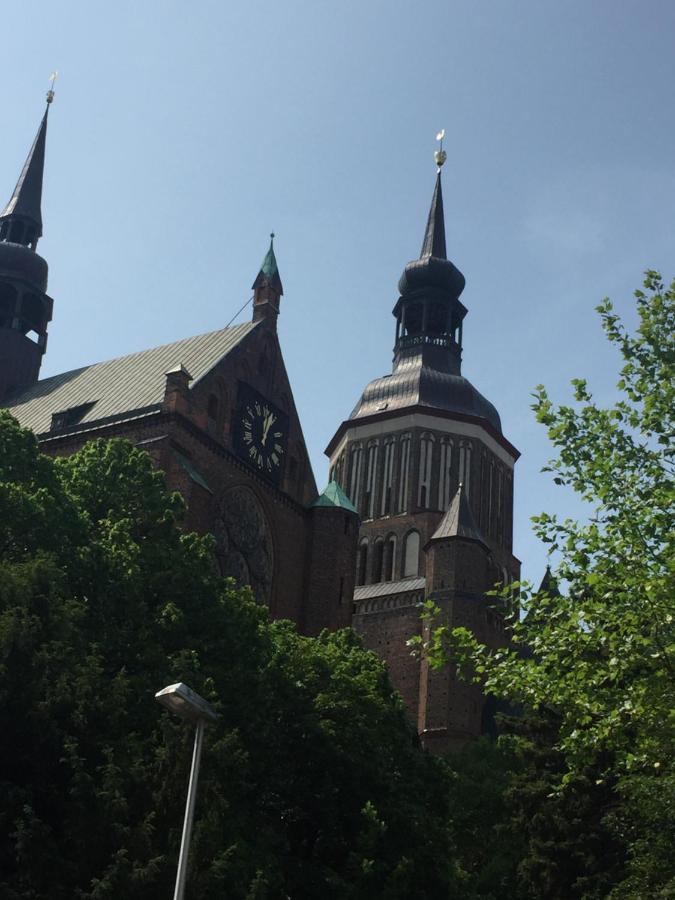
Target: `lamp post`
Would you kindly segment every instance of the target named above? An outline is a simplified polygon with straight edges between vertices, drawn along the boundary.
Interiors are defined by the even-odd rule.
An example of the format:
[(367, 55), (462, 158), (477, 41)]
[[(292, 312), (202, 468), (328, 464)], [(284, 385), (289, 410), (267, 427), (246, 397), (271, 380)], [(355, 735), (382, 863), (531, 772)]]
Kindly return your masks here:
[(199, 769), (202, 749), (204, 728), (205, 724), (216, 720), (219, 716), (207, 701), (183, 683), (177, 683), (166, 687), (155, 694), (155, 699), (178, 716), (195, 725), (195, 738), (183, 829), (174, 896), (174, 900), (183, 900), (186, 879), (190, 839), (194, 815)]

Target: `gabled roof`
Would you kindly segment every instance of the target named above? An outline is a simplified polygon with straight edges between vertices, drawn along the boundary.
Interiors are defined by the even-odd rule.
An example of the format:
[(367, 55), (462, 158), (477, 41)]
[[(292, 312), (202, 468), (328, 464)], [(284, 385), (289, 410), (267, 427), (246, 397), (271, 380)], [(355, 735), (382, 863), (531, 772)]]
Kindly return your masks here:
[(6, 400), (5, 405), (21, 424), (41, 436), (50, 431), (53, 415), (77, 410), (77, 420), (67, 423), (81, 427), (104, 421), (117, 421), (160, 408), (164, 398), (167, 372), (177, 366), (183, 365), (193, 376), (192, 387), (236, 347), (256, 327), (256, 323), (247, 322), (238, 325), (131, 354), (46, 378)]
[(453, 538), (475, 541), (483, 545), (487, 550), (487, 545), (474, 519), (462, 484), (461, 483), (449, 507), (429, 542)]
[(337, 483), (333, 479), (320, 495), (310, 504), (310, 508), (319, 507), (334, 507), (343, 508), (353, 513), (358, 514), (356, 509), (346, 494)]

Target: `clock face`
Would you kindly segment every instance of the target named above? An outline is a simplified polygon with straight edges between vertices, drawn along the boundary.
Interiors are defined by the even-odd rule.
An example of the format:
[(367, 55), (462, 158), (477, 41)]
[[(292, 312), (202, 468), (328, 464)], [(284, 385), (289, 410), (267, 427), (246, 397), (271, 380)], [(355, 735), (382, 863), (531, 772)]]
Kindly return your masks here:
[(276, 407), (260, 395), (242, 386), (236, 428), (236, 448), (239, 454), (255, 469), (261, 474), (273, 480), (279, 480), (283, 471), (287, 434), (287, 417)]

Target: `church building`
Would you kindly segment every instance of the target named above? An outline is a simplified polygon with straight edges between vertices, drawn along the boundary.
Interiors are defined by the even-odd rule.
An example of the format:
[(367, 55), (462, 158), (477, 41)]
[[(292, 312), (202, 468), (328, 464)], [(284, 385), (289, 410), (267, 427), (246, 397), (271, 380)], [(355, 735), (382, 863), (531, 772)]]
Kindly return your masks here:
[(442, 149), (436, 154), (438, 173), (420, 257), (404, 266), (393, 314), (396, 321), (393, 372), (368, 384), (349, 418), (342, 422), (329, 444), (330, 484), (318, 495), (277, 334), (283, 289), (272, 240), (253, 284), (252, 321), (39, 379), (55, 302), (48, 294), (48, 264), (36, 251), (42, 232), (41, 201), (50, 93), (46, 110), (11, 199), (0, 215), (0, 404), (35, 433), (44, 453), (68, 455), (93, 438), (122, 437), (147, 451), (187, 502), (186, 528), (214, 535), (220, 571), (247, 585), (275, 618), (290, 618), (306, 634), (353, 625), (368, 646), (384, 659), (426, 746), (439, 753), (489, 729), (493, 709), (478, 687), (458, 680), (451, 669), (436, 674), (410, 653), (407, 641), (420, 632), (420, 603), (429, 596), (439, 605), (444, 622), (468, 627), (484, 642), (496, 648), (507, 643), (503, 608), (485, 595), (496, 584), (518, 580), (520, 563), (512, 553), (513, 472), (519, 453), (504, 435), (496, 408), (461, 374), (465, 307), (461, 300), (465, 277), (447, 258), (441, 181)]
[(463, 323), (468, 310), (460, 300), (466, 278), (447, 257), (440, 167), (447, 158), (442, 148), (436, 154), (438, 172), (420, 257), (406, 265), (398, 284), (399, 295), (393, 310), (396, 325), (392, 374), (378, 378), (367, 385), (349, 418), (342, 423), (327, 447), (331, 477), (341, 484), (361, 515), (352, 624), (368, 647), (383, 657), (426, 746), (440, 753), (492, 728), (493, 704), (477, 687), (457, 679), (449, 666), (443, 673), (432, 673), (426, 663), (412, 656), (407, 641), (421, 632), (420, 603), (430, 597), (440, 607), (443, 623), (470, 628), (484, 644), (498, 648), (506, 643), (503, 607), (485, 595), (498, 581), (506, 585), (518, 579), (520, 563), (512, 553), (513, 472), (519, 453), (503, 434), (497, 409), (462, 375)]
[(55, 303), (48, 294), (48, 265), (36, 250), (42, 231), (41, 199), (48, 117), (53, 91), (48, 92), (46, 111), (10, 201), (0, 215), (0, 401), (23, 426), (34, 431), (44, 453), (68, 455), (93, 438), (125, 438), (147, 451), (165, 473), (169, 487), (180, 491), (187, 503), (186, 529), (214, 533), (220, 571), (251, 587), (258, 601), (267, 605), (273, 617), (293, 619), (304, 634), (350, 625), (354, 580), (358, 515), (344, 493), (334, 484), (318, 496), (276, 329), (283, 289), (272, 241), (254, 282), (251, 321), (38, 380)]

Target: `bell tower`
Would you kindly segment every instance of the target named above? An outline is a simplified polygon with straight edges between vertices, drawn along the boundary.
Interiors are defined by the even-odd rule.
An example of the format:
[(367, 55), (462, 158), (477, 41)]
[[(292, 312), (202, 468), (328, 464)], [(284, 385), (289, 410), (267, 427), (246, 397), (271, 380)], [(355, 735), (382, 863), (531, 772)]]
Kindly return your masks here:
[(48, 324), (52, 317), (53, 300), (47, 295), (48, 269), (46, 261), (35, 251), (42, 232), (41, 202), (48, 115), (54, 95), (53, 89), (47, 93), (47, 105), (35, 138), (11, 198), (0, 215), (0, 399), (5, 399), (15, 392), (31, 385), (38, 380), (42, 357), (46, 350)]
[(471, 629), (492, 647), (505, 644), (503, 614), (494, 611), (485, 594), (498, 582), (509, 583), (519, 577), (519, 562), (512, 553), (513, 471), (519, 453), (504, 436), (498, 411), (462, 373), (463, 323), (468, 311), (460, 299), (465, 286), (464, 274), (447, 258), (441, 168), (447, 157), (441, 146), (435, 155), (437, 174), (420, 256), (406, 265), (398, 283), (398, 298), (392, 311), (396, 321), (392, 372), (368, 383), (349, 418), (341, 424), (326, 451), (330, 459), (330, 476), (339, 483), (361, 516), (352, 623), (367, 645), (386, 661), (393, 681), (426, 745), (442, 751), (478, 735), (485, 726), (485, 701), (478, 689), (466, 690), (463, 683), (430, 673), (423, 662), (411, 657), (407, 641), (421, 632), (419, 603), (429, 596), (441, 607), (445, 620)]

